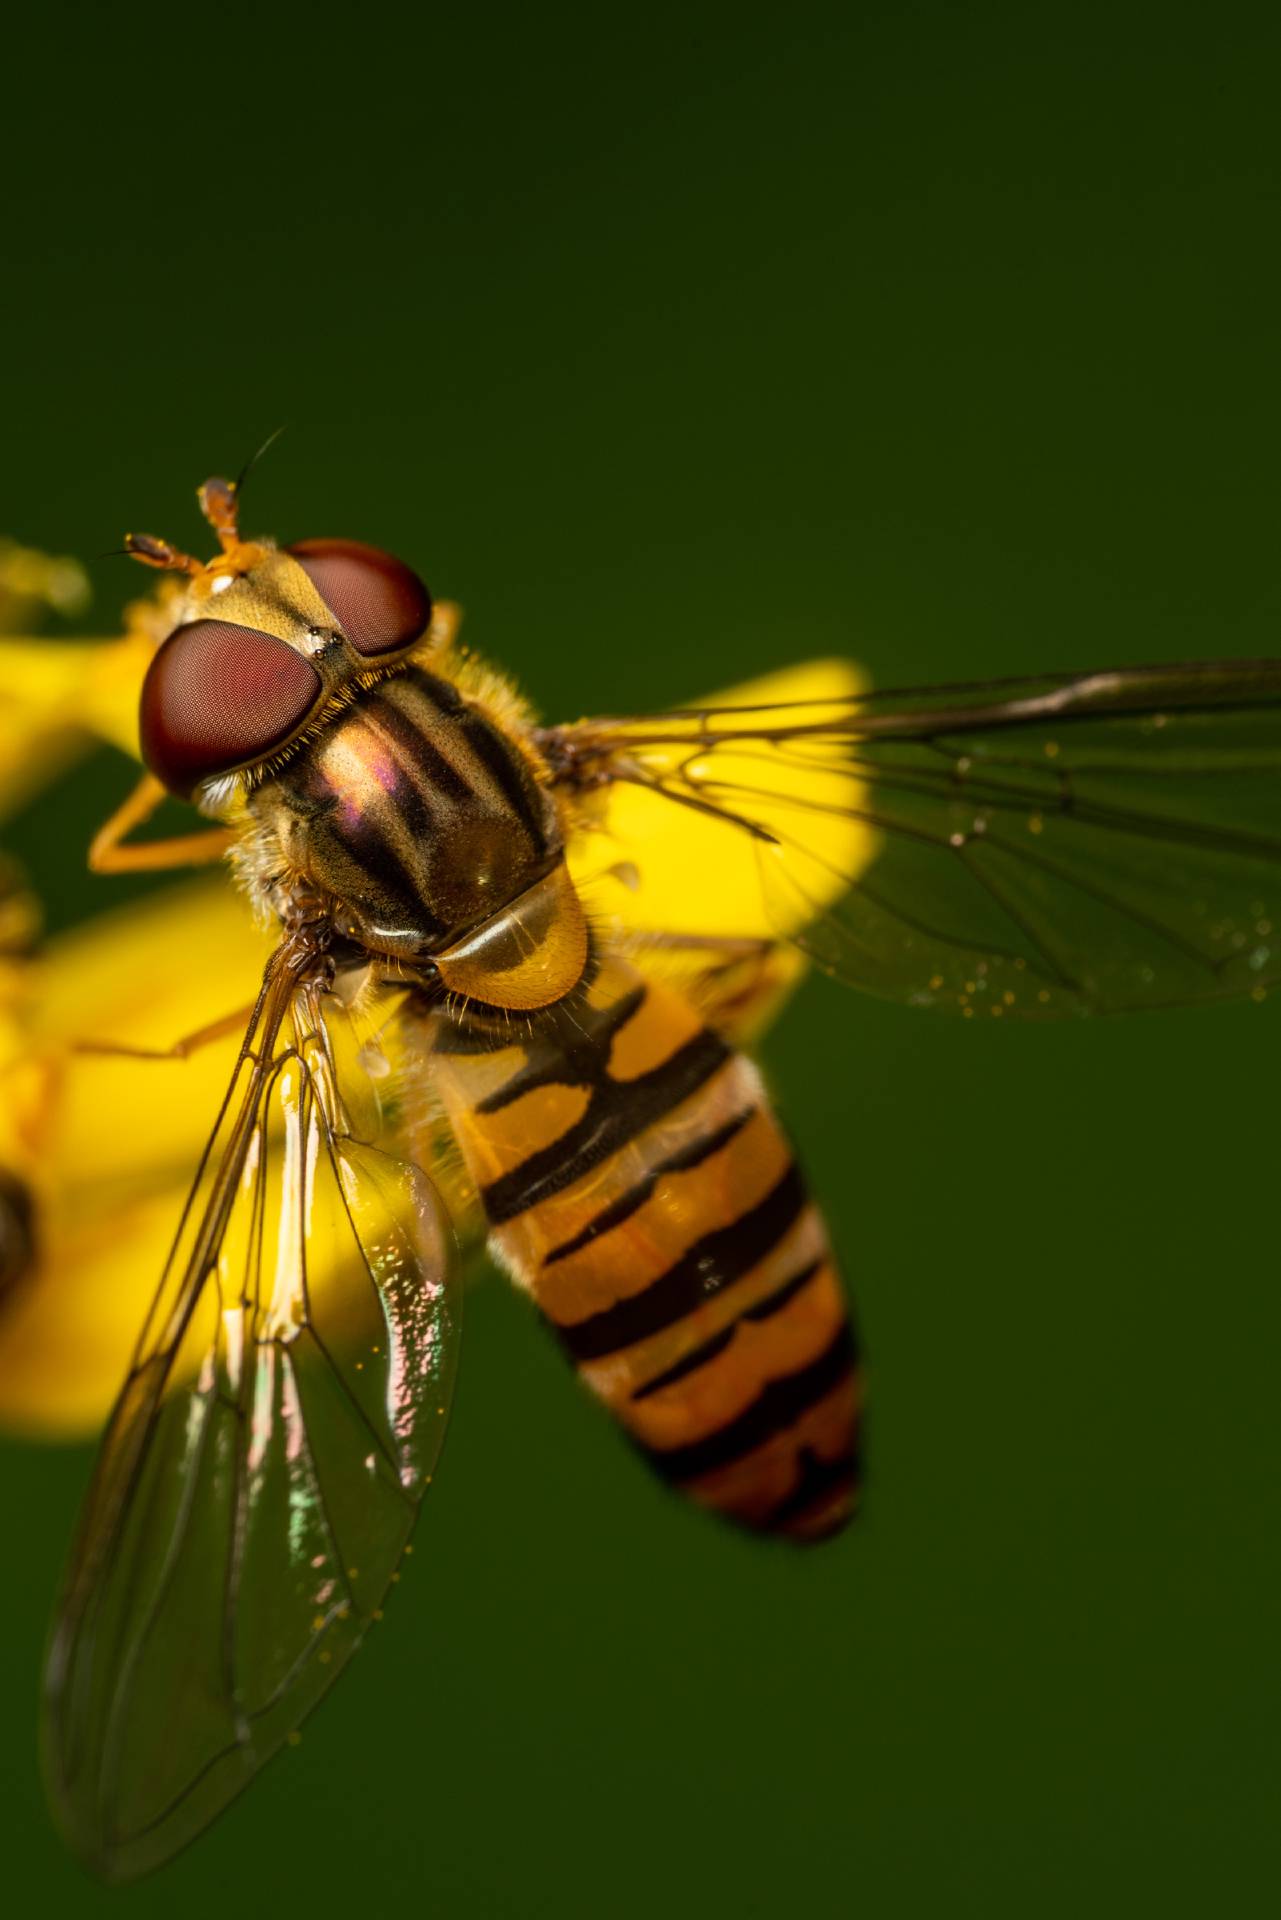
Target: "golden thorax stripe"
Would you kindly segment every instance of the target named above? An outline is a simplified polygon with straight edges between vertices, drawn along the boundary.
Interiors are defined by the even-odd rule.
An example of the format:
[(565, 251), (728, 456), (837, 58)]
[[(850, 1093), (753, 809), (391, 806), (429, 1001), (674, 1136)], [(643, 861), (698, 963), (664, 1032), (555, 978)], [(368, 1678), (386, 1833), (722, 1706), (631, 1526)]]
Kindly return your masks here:
[(342, 847), (346, 857), (363, 865), (369, 874), (392, 872), (398, 889), (406, 899), (417, 899), (423, 894), (422, 863), (423, 823), (416, 818), (417, 808), (402, 769), (383, 766), (369, 751), (367, 725), (362, 709), (353, 707), (350, 719), (333, 727), (319, 739), (301, 776), (313, 790), (321, 788), (340, 809), (344, 818), (360, 824), (346, 833)]
[(424, 805), (445, 818), (476, 796), (476, 787), (449, 748), (448, 736), (431, 735), (394, 697), (394, 681), (370, 695), (358, 710), (370, 729)]
[(545, 851), (548, 845), (544, 808), (534, 775), (504, 735), (450, 683), (415, 666), (383, 684), (383, 695), (446, 757), (473, 792), (487, 799), (492, 808), (509, 810), (537, 849)]

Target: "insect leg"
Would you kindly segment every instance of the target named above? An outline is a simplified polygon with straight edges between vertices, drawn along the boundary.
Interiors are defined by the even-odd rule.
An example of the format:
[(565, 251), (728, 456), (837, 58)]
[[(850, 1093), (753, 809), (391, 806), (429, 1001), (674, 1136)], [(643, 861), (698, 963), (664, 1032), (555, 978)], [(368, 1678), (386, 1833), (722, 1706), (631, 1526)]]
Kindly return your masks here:
[(175, 1042), (170, 1047), (152, 1048), (109, 1041), (81, 1040), (75, 1042), (72, 1050), (78, 1054), (153, 1060), (185, 1060), (205, 1045), (229, 1034), (243, 1031), (253, 1011), (252, 1004), (238, 1008)]
[(97, 873), (118, 873), (168, 869), (173, 867), (208, 863), (221, 857), (235, 839), (229, 829), (205, 830), (131, 846), (123, 844), (131, 832), (149, 819), (166, 795), (163, 785), (149, 772), (97, 833), (89, 848), (88, 866)]

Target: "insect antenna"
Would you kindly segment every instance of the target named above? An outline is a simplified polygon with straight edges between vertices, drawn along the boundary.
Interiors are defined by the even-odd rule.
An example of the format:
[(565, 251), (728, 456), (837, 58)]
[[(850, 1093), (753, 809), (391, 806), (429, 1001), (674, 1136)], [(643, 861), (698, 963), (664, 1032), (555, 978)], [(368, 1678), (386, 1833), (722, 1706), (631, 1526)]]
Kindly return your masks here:
[(202, 572), (202, 565), (198, 560), (176, 548), (166, 541), (151, 535), (131, 532), (125, 534), (123, 547), (117, 551), (159, 570), (178, 571), (193, 575)]
[(212, 477), (200, 486), (197, 496), (202, 514), (217, 535), (222, 549), (228, 552), (239, 543), (238, 506), (235, 484), (219, 477)]
[(239, 518), (239, 500), (245, 481), (258, 462), (284, 430), (282, 425), (276, 429), (249, 458), (233, 482), (217, 477), (207, 480), (198, 490), (198, 498), (202, 514), (217, 534), (224, 552), (229, 552), (240, 543)]
[(232, 487), (238, 499), (241, 495), (246, 481), (251, 473), (286, 430), (286, 423), (282, 423), (274, 429), (244, 464)]

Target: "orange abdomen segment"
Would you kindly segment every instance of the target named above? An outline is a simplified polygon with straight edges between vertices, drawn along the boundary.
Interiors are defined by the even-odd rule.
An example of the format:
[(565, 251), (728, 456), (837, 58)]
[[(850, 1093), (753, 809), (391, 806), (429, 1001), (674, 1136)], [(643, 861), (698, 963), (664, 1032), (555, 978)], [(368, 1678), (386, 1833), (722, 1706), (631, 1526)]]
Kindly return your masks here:
[(853, 1509), (858, 1483), (859, 1369), (852, 1327), (824, 1227), (750, 1063), (727, 1048), (673, 990), (613, 957), (602, 963), (584, 999), (540, 1017), (517, 1038), (494, 1022), (441, 1020), (436, 1028), (434, 1068), (446, 1109), (489, 1218), (492, 1250), (532, 1294), (584, 1378), (667, 1482), (743, 1524), (800, 1539), (819, 1538), (843, 1524)]

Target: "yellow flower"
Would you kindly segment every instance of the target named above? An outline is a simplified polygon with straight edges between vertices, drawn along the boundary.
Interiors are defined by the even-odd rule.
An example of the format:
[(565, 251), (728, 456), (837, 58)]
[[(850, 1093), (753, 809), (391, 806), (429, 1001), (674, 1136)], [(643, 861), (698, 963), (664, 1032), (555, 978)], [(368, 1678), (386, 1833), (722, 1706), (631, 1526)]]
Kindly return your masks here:
[(162, 582), (159, 591), (127, 608), (124, 634), (110, 639), (65, 639), (33, 633), (46, 610), (77, 616), (88, 602), (88, 587), (82, 568), (73, 560), (47, 556), (0, 538), (0, 680), (6, 695), (0, 706), (0, 817), (9, 814), (96, 743), (107, 741), (136, 756), (138, 690), (147, 661), (170, 624), (165, 605), (175, 590), (173, 582)]
[[(649, 787), (618, 782), (607, 789), (599, 817), (588, 816), (567, 847), (569, 868), (596, 921), (634, 947), (634, 958), (692, 994), (709, 1020), (724, 1027), (735, 1044), (748, 1045), (772, 1022), (809, 965), (797, 950), (779, 941), (836, 899), (876, 853), (876, 834), (844, 813), (813, 813), (805, 818), (812, 882), (805, 914), (796, 903), (766, 902), (755, 840), (723, 820), (675, 804)], [(796, 801), (823, 797), (824, 763), (818, 752), (807, 770), (784, 748), (755, 743), (741, 754), (718, 754), (716, 779), (726, 790), (740, 780), (759, 794), (779, 792), (778, 807), (756, 800), (753, 816), (766, 828), (794, 829)], [(848, 660), (819, 660), (787, 668), (702, 698), (691, 708), (839, 702), (867, 689), (862, 673)], [(708, 955), (701, 941), (716, 932), (770, 946), (751, 966), (751, 986), (729, 1014), (707, 979)], [(739, 992), (741, 977), (724, 982), (728, 994)], [(643, 861), (629, 858), (640, 848)]]
[[(268, 943), (224, 877), (183, 885), (156, 900), (93, 923), (37, 953), (38, 907), (11, 872), (0, 870), (0, 1423), (35, 1433), (86, 1433), (100, 1424), (118, 1388), (160, 1268), (179, 1205), (230, 1070), (231, 1046), (212, 1047), (188, 1062), (128, 1060), (77, 1052), (79, 1040), (110, 1040), (162, 1048), (227, 1012), (228, 980), (251, 997)], [(94, 744), (106, 740), (136, 755), (138, 690), (146, 663), (165, 630), (164, 592), (130, 607), (124, 634), (109, 640), (66, 640), (33, 633), (46, 612), (79, 615), (88, 600), (88, 585), (79, 564), (0, 541), (0, 791), (0, 818), (16, 809)]]
[[(187, 1059), (136, 1059), (77, 1051), (78, 1041), (107, 1041), (161, 1049), (236, 1010), (237, 995), (252, 999), (271, 940), (255, 926), (244, 902), (224, 879), (187, 884), (74, 930), (33, 959), (11, 951), (0, 951), (0, 1244), (13, 1247), (0, 1300), (0, 1423), (46, 1437), (90, 1433), (100, 1424), (117, 1392), (162, 1267), (185, 1192), (230, 1076), (237, 1042), (233, 1036), (204, 1046)], [(23, 918), (12, 895), (0, 925)]]

